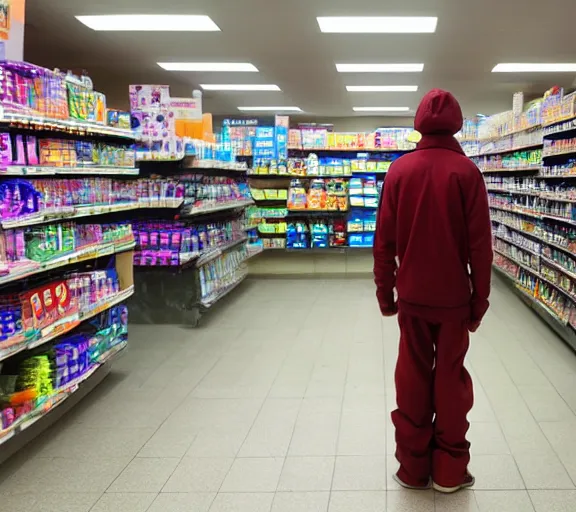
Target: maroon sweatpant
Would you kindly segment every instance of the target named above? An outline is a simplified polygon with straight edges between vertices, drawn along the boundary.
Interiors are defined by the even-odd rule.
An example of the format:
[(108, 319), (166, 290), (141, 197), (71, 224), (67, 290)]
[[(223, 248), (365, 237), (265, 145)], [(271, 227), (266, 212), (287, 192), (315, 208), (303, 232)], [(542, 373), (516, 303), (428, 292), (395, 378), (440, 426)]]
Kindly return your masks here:
[(399, 477), (406, 483), (416, 486), (425, 486), (431, 476), (438, 485), (449, 487), (462, 484), (470, 460), (469, 445), (465, 437), (469, 426), (466, 416), (473, 405), (473, 390), (471, 378), (464, 366), (464, 359), (469, 346), (469, 337), (466, 321), (434, 323), (400, 312), (398, 319), (401, 333), (398, 359), (395, 374), (398, 409), (391, 414), (396, 430), (396, 456), (400, 464)]

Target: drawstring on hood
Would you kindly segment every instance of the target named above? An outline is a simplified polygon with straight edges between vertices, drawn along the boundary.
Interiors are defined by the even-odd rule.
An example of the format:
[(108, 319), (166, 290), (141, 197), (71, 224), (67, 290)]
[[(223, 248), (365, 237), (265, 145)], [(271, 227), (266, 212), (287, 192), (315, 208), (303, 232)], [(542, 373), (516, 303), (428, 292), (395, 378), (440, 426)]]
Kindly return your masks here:
[(463, 117), (460, 105), (454, 96), (449, 92), (439, 89), (433, 89), (424, 96), (418, 108), (415, 119), (415, 129), (424, 136), (429, 135), (453, 135), (462, 129), (463, 121)]

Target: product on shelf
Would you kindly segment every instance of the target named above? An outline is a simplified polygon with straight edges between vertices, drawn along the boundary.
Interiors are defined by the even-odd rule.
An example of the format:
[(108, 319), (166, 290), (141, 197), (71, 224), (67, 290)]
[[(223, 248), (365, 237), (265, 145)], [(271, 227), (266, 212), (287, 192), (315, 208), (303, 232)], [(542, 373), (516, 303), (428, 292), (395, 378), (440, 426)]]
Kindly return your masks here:
[(6, 275), (16, 277), (33, 273), (47, 267), (52, 263), (66, 263), (74, 258), (81, 259), (100, 253), (110, 254), (123, 247), (129, 248), (134, 241), (130, 223), (114, 224), (87, 224), (61, 223), (52, 225), (46, 225), (6, 230), (0, 233), (0, 269), (4, 270)]
[(34, 413), (39, 414), (58, 404), (62, 398), (62, 393), (69, 389), (74, 390), (73, 386), (87, 377), (89, 373), (105, 361), (111, 352), (123, 348), (127, 341), (127, 306), (120, 305), (112, 308), (102, 314), (92, 322), (84, 327), (76, 334), (64, 337), (50, 349), (23, 360), (17, 365), (7, 365), (0, 375), (0, 440), (4, 437), (19, 423), (24, 421)]
[(134, 223), (134, 235), (136, 242), (136, 250), (134, 254), (134, 264), (138, 266), (178, 266), (193, 255), (200, 255), (214, 249), (220, 248), (234, 242), (246, 239), (242, 222), (238, 220), (202, 224), (189, 225), (182, 223), (171, 223), (159, 221), (147, 221)]
[(515, 169), (532, 168), (536, 169), (541, 165), (542, 155), (542, 150), (538, 149), (527, 151), (519, 151), (507, 154), (501, 154), (486, 156), (480, 156), (472, 158), (472, 159), (481, 170)]
[(209, 305), (225, 294), (234, 287), (246, 277), (246, 270), (242, 268), (242, 263), (249, 257), (245, 243), (232, 250), (226, 252), (202, 266), (199, 269), (200, 295), (202, 304)]
[(208, 176), (204, 174), (186, 174), (179, 177), (179, 181), (184, 188), (184, 196), (186, 204), (191, 207), (200, 209), (232, 202), (243, 201), (247, 201), (251, 199), (250, 190), (247, 184), (236, 180), (234, 178), (218, 176)]
[(565, 95), (562, 88), (555, 86), (550, 89), (544, 94), (542, 110), (542, 122), (543, 126), (547, 126), (574, 118), (576, 111), (576, 95), (572, 93)]
[(348, 186), (347, 181), (337, 178), (316, 178), (307, 182), (297, 179), (292, 180), (288, 192), (288, 197), (287, 204), (288, 210), (297, 211), (347, 211), (349, 207), (348, 190)]
[(557, 155), (576, 153), (576, 136), (571, 138), (561, 139), (550, 140), (552, 139), (545, 139), (544, 142), (543, 157), (547, 157)]
[(372, 149), (389, 150), (410, 150), (414, 148), (414, 143), (409, 141), (409, 137), (414, 131), (410, 128), (383, 128), (371, 133), (347, 133), (333, 132), (330, 127), (319, 125), (304, 125), (298, 128), (289, 130), (289, 149), (320, 150), (368, 150)]
[(289, 223), (287, 227), (286, 240), (286, 247), (289, 249), (310, 249), (309, 230), (308, 223), (304, 222), (295, 222), (293, 223)]

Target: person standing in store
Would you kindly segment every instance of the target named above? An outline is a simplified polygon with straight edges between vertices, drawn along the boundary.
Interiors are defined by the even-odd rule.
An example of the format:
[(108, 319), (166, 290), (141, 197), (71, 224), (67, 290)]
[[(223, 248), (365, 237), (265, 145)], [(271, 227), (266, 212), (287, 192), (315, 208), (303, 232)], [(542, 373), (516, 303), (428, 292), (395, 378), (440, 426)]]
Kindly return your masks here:
[(477, 330), (489, 306), (492, 253), (491, 225), (485, 183), (476, 165), (466, 157), (454, 135), (462, 128), (463, 118), (460, 106), (452, 94), (435, 88), (423, 98), (416, 113), (415, 128), (423, 135), (415, 151), (396, 160), (390, 167), (380, 201), (374, 250), (374, 271), (379, 305), (383, 316), (399, 315), (400, 343), (395, 378), (398, 408), (391, 414), (396, 431), (396, 456), (401, 466), (394, 479), (405, 488), (426, 490), (432, 486), (438, 491), (450, 493), (474, 485), (474, 479), (467, 469), (470, 458), (470, 443), (465, 439), (468, 428), (467, 414), (473, 406), (472, 379), (463, 364), (469, 345), (469, 333)]

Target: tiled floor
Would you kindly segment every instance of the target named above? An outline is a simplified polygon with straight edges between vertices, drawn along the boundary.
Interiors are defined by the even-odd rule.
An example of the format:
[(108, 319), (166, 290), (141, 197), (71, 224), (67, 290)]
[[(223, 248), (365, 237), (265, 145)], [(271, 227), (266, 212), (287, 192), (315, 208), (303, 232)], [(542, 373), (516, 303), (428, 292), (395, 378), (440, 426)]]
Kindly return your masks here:
[(398, 330), (395, 319), (381, 319), (375, 303), (373, 286), (369, 280), (345, 281), (264, 280), (248, 282), (210, 316), (199, 331), (173, 327), (131, 326), (130, 352), (117, 363), (112, 374), (89, 397), (57, 425), (0, 469), (0, 509), (12, 512), (380, 512), (561, 512), (576, 511), (576, 356), (499, 281), (495, 281), (491, 310), (479, 334), (474, 335), (468, 363), (475, 381), (476, 403), (471, 415), (472, 469), (478, 480), (474, 490), (451, 496), (401, 490), (390, 479), (396, 467), (389, 411), (394, 408), (393, 372), (397, 350)]

